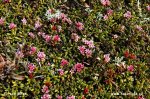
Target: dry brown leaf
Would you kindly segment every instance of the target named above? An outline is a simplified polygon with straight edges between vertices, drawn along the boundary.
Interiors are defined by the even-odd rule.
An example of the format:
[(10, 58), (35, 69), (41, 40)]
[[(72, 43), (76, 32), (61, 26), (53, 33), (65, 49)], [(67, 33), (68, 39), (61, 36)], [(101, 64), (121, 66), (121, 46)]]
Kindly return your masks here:
[(86, 3), (84, 3), (84, 6), (87, 8), (91, 7)]
[(0, 62), (3, 62), (4, 60), (4, 59), (0, 53)]
[(18, 80), (24, 80), (25, 78), (25, 77), (21, 75), (13, 74), (12, 77), (13, 79)]
[(0, 70), (5, 66), (6, 62), (0, 62)]

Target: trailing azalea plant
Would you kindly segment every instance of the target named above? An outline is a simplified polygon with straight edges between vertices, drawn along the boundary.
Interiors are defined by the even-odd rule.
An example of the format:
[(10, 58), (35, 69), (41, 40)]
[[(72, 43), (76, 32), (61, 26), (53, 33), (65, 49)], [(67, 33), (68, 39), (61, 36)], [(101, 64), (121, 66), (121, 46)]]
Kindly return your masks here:
[(107, 0), (61, 0), (57, 1), (49, 0), (1, 0), (0, 3), (0, 74), (0, 97), (3, 99), (7, 98), (14, 99), (22, 98), (25, 99), (35, 99), (33, 98), (42, 99), (109, 99), (113, 98), (116, 99), (120, 98), (149, 99), (150, 97), (149, 89), (150, 89), (149, 83), (150, 49), (150, 33), (149, 28), (150, 5), (148, 0), (143, 1), (135, 0), (123, 0), (119, 1)]

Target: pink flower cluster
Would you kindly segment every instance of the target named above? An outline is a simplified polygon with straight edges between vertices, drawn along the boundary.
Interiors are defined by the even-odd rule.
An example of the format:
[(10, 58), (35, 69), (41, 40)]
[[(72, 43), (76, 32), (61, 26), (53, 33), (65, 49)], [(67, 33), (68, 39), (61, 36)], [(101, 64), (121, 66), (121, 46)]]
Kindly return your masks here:
[(12, 1), (10, 0), (3, 0), (4, 3), (10, 3)]
[(84, 27), (83, 23), (79, 22), (74, 23), (76, 24), (76, 28), (81, 31), (81, 29), (82, 31)]
[(92, 50), (89, 49), (85, 49), (85, 53), (87, 57), (88, 58), (92, 56)]
[(49, 94), (47, 93), (49, 93), (49, 89), (48, 86), (44, 85), (43, 84), (42, 91), (44, 94), (41, 98), (42, 99), (50, 99), (51, 98)]
[(124, 15), (124, 17), (128, 19), (132, 18), (131, 12), (129, 11), (127, 11)]
[(86, 49), (84, 45), (82, 46), (78, 46), (78, 48), (81, 54), (84, 55), (85, 55), (85, 49)]
[(75, 33), (72, 33), (71, 36), (71, 40), (72, 38), (75, 42), (79, 42), (77, 41), (81, 38)]
[(104, 15), (103, 18), (105, 20), (109, 19), (108, 18), (108, 15)]
[(60, 17), (62, 20), (62, 22), (67, 22), (68, 24), (72, 24), (72, 20), (71, 22), (70, 18), (68, 18), (63, 12), (62, 14), (61, 12)]
[(83, 40), (84, 44), (88, 45), (89, 48), (95, 48), (93, 40), (89, 40), (83, 39), (82, 42)]
[(43, 32), (38, 32), (38, 36), (42, 36), (43, 38), (43, 40), (44, 38), (47, 43), (51, 40), (51, 36), (46, 34)]
[(28, 34), (33, 40), (35, 37), (35, 35), (31, 32), (29, 32)]
[(104, 57), (104, 62), (107, 63), (110, 61), (110, 54), (105, 54)]
[(47, 35), (44, 35), (43, 37), (47, 43), (51, 40), (51, 36)]
[(38, 61), (45, 61), (45, 58), (46, 56), (44, 52), (38, 52), (37, 57), (38, 57)]
[(150, 5), (149, 5), (145, 7), (148, 9), (146, 10), (150, 11)]
[(24, 57), (24, 53), (23, 55), (22, 51), (18, 51), (14, 54), (16, 54), (16, 58), (23, 58)]
[(30, 63), (29, 62), (28, 67), (29, 71), (28, 71), (30, 74), (33, 73), (36, 68), (36, 66), (34, 64)]
[(92, 50), (88, 49), (86, 49), (84, 45), (82, 46), (78, 46), (78, 48), (80, 52), (82, 55), (86, 55), (87, 59), (88, 58), (92, 56)]
[(36, 47), (32, 46), (34, 47), (30, 47), (30, 51), (29, 54), (31, 54), (31, 55), (35, 53), (36, 53)]
[(75, 99), (75, 96), (67, 96), (67, 98), (65, 99)]
[(52, 36), (48, 35), (43, 32), (38, 32), (38, 35), (43, 37), (44, 40), (45, 38), (46, 43), (49, 43), (51, 39), (53, 42), (60, 42), (61, 40), (59, 35), (56, 35)]
[(45, 94), (40, 98), (43, 99), (51, 99), (51, 96), (49, 94)]
[(59, 74), (60, 76), (64, 75), (64, 70), (62, 69), (58, 69)]
[(106, 20), (110, 17), (108, 16), (110, 16), (113, 14), (113, 10), (109, 9), (107, 10), (107, 14), (103, 16), (103, 19)]
[(127, 67), (127, 70), (131, 72), (135, 71), (134, 70), (134, 66), (132, 65), (131, 65)]
[[(78, 49), (82, 55), (86, 55), (87, 59), (88, 58), (92, 56), (92, 51), (93, 53), (92, 48), (95, 48), (94, 44), (92, 40), (89, 41), (85, 39), (81, 40), (84, 41), (82, 42), (86, 45), (78, 46)], [(87, 45), (88, 48), (86, 48), (86, 46), (84, 46)]]
[(62, 99), (62, 96), (58, 95), (57, 98), (58, 99)]
[(141, 26), (137, 25), (134, 27), (139, 31), (143, 31), (143, 28)]
[(25, 25), (27, 24), (27, 20), (24, 18), (21, 20), (24, 26)]
[(64, 66), (69, 64), (69, 62), (67, 60), (63, 59), (61, 61), (61, 66)]
[(53, 41), (56, 42), (60, 41), (61, 40), (59, 35), (54, 35), (53, 37)]
[(1, 17), (0, 20), (0, 25), (4, 25), (4, 23), (5, 19)]
[(16, 24), (12, 23), (9, 24), (9, 29), (15, 29), (17, 27)]
[(101, 0), (101, 4), (104, 6), (110, 6), (111, 2), (108, 0)]
[(109, 16), (113, 14), (113, 10), (112, 9), (108, 9), (107, 12), (108, 17)]
[(42, 25), (39, 21), (39, 20), (35, 22), (35, 29), (37, 29), (41, 27)]
[(43, 85), (42, 90), (43, 93), (49, 93), (49, 88), (45, 85)]
[(76, 63), (78, 64), (75, 64), (73, 68), (74, 68), (74, 71), (81, 72), (84, 68), (84, 64), (80, 63)]
[(42, 36), (44, 39), (45, 33), (43, 32), (38, 32), (38, 36)]
[(146, 99), (142, 96), (138, 96), (138, 99)]

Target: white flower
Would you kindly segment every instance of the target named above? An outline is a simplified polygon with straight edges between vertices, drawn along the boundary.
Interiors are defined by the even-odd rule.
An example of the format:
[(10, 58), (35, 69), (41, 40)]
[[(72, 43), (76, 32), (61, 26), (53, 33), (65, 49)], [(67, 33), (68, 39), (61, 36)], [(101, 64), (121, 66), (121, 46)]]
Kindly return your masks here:
[(121, 66), (125, 67), (125, 61), (123, 61), (123, 57), (124, 59), (123, 55), (120, 59), (120, 57), (115, 57), (115, 60), (114, 61), (117, 66)]
[(48, 10), (47, 10), (45, 14), (45, 15), (49, 21), (50, 20), (53, 18), (55, 18), (59, 19), (61, 14), (62, 13), (58, 10), (55, 10), (55, 13), (52, 13), (51, 10), (52, 9)]

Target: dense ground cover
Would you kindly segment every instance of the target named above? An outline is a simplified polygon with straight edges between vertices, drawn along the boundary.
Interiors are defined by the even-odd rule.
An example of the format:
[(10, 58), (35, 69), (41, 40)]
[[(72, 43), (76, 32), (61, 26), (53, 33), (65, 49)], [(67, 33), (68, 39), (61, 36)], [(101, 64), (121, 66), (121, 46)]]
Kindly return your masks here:
[(29, 99), (72, 99), (143, 99), (150, 99), (150, 82), (149, 78), (150, 72), (149, 68), (150, 64), (150, 4), (149, 0), (84, 0), (41, 0), (1, 0), (0, 3), (0, 97), (3, 99), (20, 99), (24, 98)]

